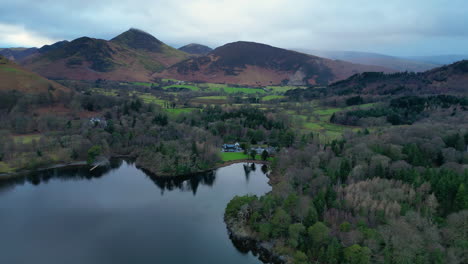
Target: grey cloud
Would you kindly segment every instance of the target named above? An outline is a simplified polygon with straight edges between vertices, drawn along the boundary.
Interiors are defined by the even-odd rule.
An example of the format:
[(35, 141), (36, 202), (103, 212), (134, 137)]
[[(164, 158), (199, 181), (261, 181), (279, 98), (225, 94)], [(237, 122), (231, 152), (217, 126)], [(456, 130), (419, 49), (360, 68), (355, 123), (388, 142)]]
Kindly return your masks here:
[[(468, 8), (468, 2), (461, 0), (453, 0), (449, 2), (441, 0), (384, 1), (368, 0), (330, 0), (326, 1), (312, 0), (183, 0), (170, 1), (156, 0), (129, 0), (125, 1), (105, 0), (96, 1), (86, 0), (77, 1), (51, 0), (40, 1), (32, 0), (17, 0), (2, 4), (0, 11), (0, 24), (22, 25), (28, 30), (50, 39), (73, 39), (84, 35), (107, 39), (131, 27), (137, 27), (149, 32), (163, 41), (178, 46), (191, 42), (198, 42), (212, 46), (218, 46), (230, 41), (247, 40), (262, 42), (287, 48), (349, 49), (406, 54), (410, 52), (449, 53), (468, 53), (468, 17), (465, 13)], [(450, 49), (444, 50), (444, 42)], [(426, 46), (417, 48), (421, 44)]]

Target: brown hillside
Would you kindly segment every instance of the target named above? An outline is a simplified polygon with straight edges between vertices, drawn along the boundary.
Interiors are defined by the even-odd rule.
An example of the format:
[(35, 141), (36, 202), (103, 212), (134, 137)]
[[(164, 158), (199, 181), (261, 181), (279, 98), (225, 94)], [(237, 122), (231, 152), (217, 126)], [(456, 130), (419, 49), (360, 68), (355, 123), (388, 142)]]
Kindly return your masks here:
[(354, 93), (381, 94), (440, 94), (445, 93), (468, 94), (468, 60), (464, 60), (453, 64), (434, 69), (421, 73), (397, 73), (393, 74), (369, 73), (356, 74), (348, 79), (330, 85), (330, 89), (337, 93), (345, 94)]
[(14, 63), (1, 56), (0, 57), (0, 91), (17, 90), (26, 93), (37, 93), (50, 92), (55, 93), (59, 91), (67, 92), (71, 90), (53, 81), (48, 80), (42, 77), (35, 73), (26, 70)]
[(23, 66), (48, 78), (56, 79), (94, 80), (103, 79), (121, 81), (151, 81), (151, 75), (187, 58), (188, 54), (168, 46), (147, 33), (136, 29), (130, 29), (109, 41), (84, 37), (76, 39), (70, 42), (63, 42), (34, 55), (23, 61)]
[(278, 48), (259, 43), (247, 42), (235, 42), (219, 47), (205, 56), (189, 59), (174, 65), (162, 72), (156, 73), (153, 77), (167, 77), (182, 80), (239, 84), (248, 85), (270, 85), (275, 84), (308, 85), (324, 85), (335, 81), (344, 79), (354, 74), (367, 71), (392, 72), (392, 70), (381, 67), (354, 64), (342, 61), (336, 61)]

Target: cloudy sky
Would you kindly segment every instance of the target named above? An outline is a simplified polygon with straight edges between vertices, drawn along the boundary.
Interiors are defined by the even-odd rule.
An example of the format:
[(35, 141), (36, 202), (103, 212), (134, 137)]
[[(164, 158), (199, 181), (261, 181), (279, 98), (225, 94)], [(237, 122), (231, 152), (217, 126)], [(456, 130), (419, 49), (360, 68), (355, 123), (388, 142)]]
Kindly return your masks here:
[(82, 36), (109, 39), (131, 27), (139, 28), (148, 32), (165, 42), (176, 47), (193, 42), (204, 44), (214, 47), (233, 41), (243, 40), (260, 42), (287, 48), (370, 51), (398, 55), (468, 54), (468, 1), (463, 0), (276, 0), (79, 0), (0, 0), (0, 47), (30, 46), (40, 46), (64, 39), (71, 40)]

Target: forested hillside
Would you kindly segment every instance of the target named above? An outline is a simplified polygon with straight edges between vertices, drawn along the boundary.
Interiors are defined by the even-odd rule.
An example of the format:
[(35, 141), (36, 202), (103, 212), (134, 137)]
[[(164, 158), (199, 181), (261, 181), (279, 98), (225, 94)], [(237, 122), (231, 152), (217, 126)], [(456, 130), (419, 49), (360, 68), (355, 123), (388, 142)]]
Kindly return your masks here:
[[(249, 240), (257, 241), (257, 249), (267, 247), (281, 260), (296, 263), (467, 263), (468, 197), (467, 191), (468, 173), (467, 169), (468, 157), (466, 150), (468, 139), (468, 127), (464, 124), (436, 124), (428, 122), (406, 127), (393, 128), (377, 132), (361, 132), (347, 135), (341, 140), (322, 145), (314, 141), (283, 150), (273, 164), (271, 179), (274, 191), (263, 197), (238, 197), (232, 200), (227, 208), (225, 217), (234, 239), (244, 243)], [(242, 237), (241, 233), (250, 235)]]

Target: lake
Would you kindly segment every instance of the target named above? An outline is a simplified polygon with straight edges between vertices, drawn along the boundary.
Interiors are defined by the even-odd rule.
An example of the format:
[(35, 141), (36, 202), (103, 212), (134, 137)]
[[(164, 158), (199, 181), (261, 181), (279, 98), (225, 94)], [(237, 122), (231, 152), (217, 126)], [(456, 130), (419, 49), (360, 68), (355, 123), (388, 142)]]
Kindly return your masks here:
[(234, 164), (211, 172), (183, 178), (165, 179), (152, 177), (137, 168), (130, 162), (114, 159), (109, 167), (90, 172), (85, 168), (62, 168), (35, 173), (29, 176), (0, 182), (0, 263), (19, 263), (52, 264), (56, 263), (79, 264), (133, 263), (138, 264), (171, 263), (262, 263), (251, 253), (244, 254), (237, 250), (229, 238), (223, 218), (224, 211), (227, 204), (234, 196), (248, 194), (263, 195), (271, 190), (265, 172), (261, 165), (256, 165), (255, 170), (244, 164)]

